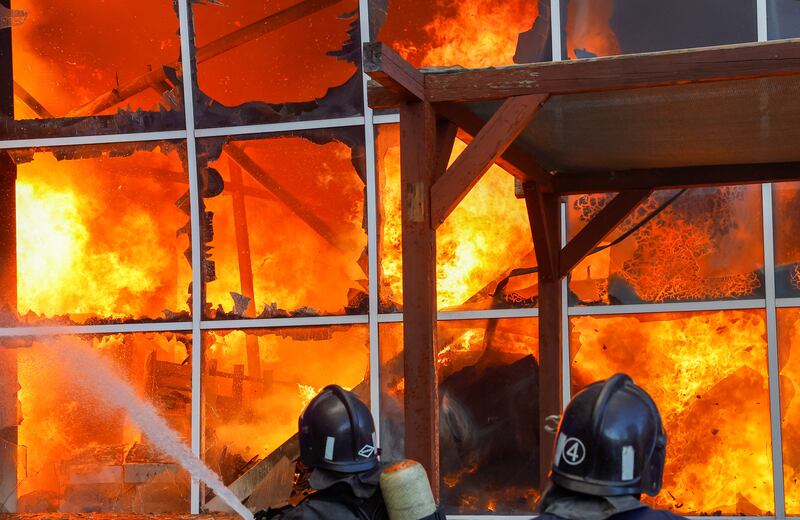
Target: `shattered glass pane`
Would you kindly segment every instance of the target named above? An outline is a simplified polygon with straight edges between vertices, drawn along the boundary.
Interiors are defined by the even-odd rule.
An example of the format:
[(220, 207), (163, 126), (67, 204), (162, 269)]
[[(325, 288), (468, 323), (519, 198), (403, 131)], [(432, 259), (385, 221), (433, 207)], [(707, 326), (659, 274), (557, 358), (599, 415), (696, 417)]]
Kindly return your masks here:
[[(440, 414), (440, 431), (441, 499), (447, 514), (520, 514), (534, 511), (540, 495), (538, 480), (538, 321), (534, 318), (467, 321), (438, 321), (439, 351), (437, 357), (439, 378)], [(403, 336), (402, 323), (386, 323), (379, 326), (381, 349), (381, 444), (384, 460), (396, 460), (404, 457), (404, 409)]]
[(798, 205), (800, 201), (800, 183), (794, 182), (792, 183), (777, 183), (772, 185), (773, 195), (773, 231), (774, 235), (775, 289), (777, 297), (800, 297), (800, 219), (796, 218)]
[(362, 80), (359, 71), (361, 58), (357, 0), (280, 0), (269, 2), (209, 2), (194, 7), (197, 52), (197, 80), (200, 92), (195, 111), (199, 126), (227, 126), (306, 119), (315, 119), (350, 116), (362, 113)]
[[(28, 138), (183, 129), (182, 102), (179, 53), (178, 18), (171, 1), (145, 0), (141, 2), (76, 2), (72, 0), (14, 0), (14, 18), (18, 25), (11, 29), (13, 55), (0, 58), (0, 75), (14, 75), (14, 108), (0, 107), (3, 114), (15, 113), (15, 118), (0, 117), (0, 137)], [(20, 25), (22, 10), (28, 13)], [(0, 12), (0, 26), (4, 17)]]
[(563, 58), (571, 59), (700, 47), (757, 41), (756, 0), (678, 0), (643, 2), (639, 0), (562, 0), (561, 7)]
[[(12, 384), (0, 386), (0, 403), (18, 397), (20, 418), (17, 441), (20, 447), (17, 491), (17, 511), (21, 513), (72, 512), (189, 513), (190, 477), (175, 461), (161, 454), (150, 438), (137, 428), (123, 409), (110, 406), (99, 396), (76, 384), (76, 380), (93, 377), (92, 368), (88, 366), (86, 373), (76, 374), (67, 369), (51, 348), (67, 348), (73, 345), (59, 345), (61, 339), (54, 337), (33, 341), (23, 338), (3, 340), (4, 353), (13, 353), (14, 359), (5, 354), (1, 364), (4, 381), (18, 381), (19, 387)], [(139, 397), (153, 404), (161, 416), (188, 442), (190, 438), (191, 410), (191, 392), (190, 335), (180, 333), (133, 333), (90, 337), (89, 343), (135, 390)]]
[[(590, 254), (571, 271), (569, 284), (571, 304), (589, 305), (655, 303), (733, 299), (764, 298), (761, 191), (759, 186), (736, 186), (730, 187), (659, 191), (647, 199)], [(567, 203), (567, 230), (570, 240), (611, 200), (613, 194), (569, 196)]]
[[(272, 329), (223, 330), (206, 333), (204, 340), (204, 370), (202, 384), (205, 407), (205, 459), (208, 465), (217, 471), (226, 485), (233, 483), (249, 497), (244, 503), (252, 509), (260, 509), (284, 504), (292, 491), (292, 483), (295, 466), (294, 461), (299, 455), (296, 433), (298, 416), (314, 396), (328, 384), (337, 384), (358, 394), (369, 405), (369, 330), (365, 324), (315, 327), (292, 327)], [(208, 511), (218, 511), (225, 506), (215, 496), (207, 496), (204, 507)]]
[(262, 318), (340, 314), (367, 314), (368, 305), (363, 128), (319, 130), (279, 135), (234, 138), (204, 139), (199, 144), (199, 168), (204, 198), (204, 227), (207, 316), (214, 319)]
[(765, 311), (761, 310), (694, 312), (617, 316), (584, 316), (571, 318), (571, 367), (573, 395), (591, 383), (621, 372), (627, 373), (653, 397), (662, 415), (668, 439), (663, 489), (657, 497), (646, 499), (649, 504), (684, 515), (711, 516), (770, 516), (774, 508)]
[(457, 2), (421, 0), (369, 0), (372, 39), (388, 44), (416, 67), (461, 65), (470, 68), (547, 61), (551, 60), (550, 11), (550, 0), (464, 0)]
[[(536, 306), (538, 294), (538, 279), (529, 222), (524, 201), (514, 198), (514, 178), (498, 166), (493, 166), (483, 177), (437, 230), (437, 286), (439, 307), (466, 310)], [(379, 263), (381, 312), (395, 312), (402, 308), (402, 241), (401, 237), (399, 125), (381, 125), (377, 128), (376, 145), (376, 164), (379, 187)], [(457, 139), (451, 161), (466, 147)]]
[(5, 326), (17, 324), (95, 324), (189, 320), (191, 265), (183, 257), (190, 243), (188, 232), (189, 213), (175, 204), (188, 189), (188, 178), (184, 168), (185, 142), (149, 142), (125, 144), (14, 150), (0, 155), (1, 178), (12, 179), (0, 188), (4, 207), (12, 209), (0, 234), (0, 256), (4, 269), (0, 276), (0, 322)]

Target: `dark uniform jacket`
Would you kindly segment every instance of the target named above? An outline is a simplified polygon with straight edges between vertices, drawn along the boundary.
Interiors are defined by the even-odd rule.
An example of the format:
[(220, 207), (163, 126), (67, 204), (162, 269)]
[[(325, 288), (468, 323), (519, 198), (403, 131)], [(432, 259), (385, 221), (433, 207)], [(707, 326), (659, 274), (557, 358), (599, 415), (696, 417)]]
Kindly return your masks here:
[(380, 469), (358, 474), (344, 474), (315, 469), (310, 476), (309, 482), (316, 491), (310, 494), (294, 507), (289, 507), (278, 510), (271, 510), (255, 515), (257, 520), (389, 520), (379, 486)]
[(548, 490), (543, 498), (539, 520), (677, 520), (685, 518), (666, 511), (653, 510), (644, 504), (636, 497), (631, 495), (615, 497), (599, 497), (581, 494), (553, 486)]

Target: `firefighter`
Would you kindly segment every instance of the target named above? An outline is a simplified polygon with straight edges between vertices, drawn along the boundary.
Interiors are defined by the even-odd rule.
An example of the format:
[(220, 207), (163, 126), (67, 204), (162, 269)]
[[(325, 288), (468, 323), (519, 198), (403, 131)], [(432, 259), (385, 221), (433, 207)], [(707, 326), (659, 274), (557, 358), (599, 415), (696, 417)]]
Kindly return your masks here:
[(299, 417), (300, 471), (300, 480), (308, 483), (293, 495), (302, 497), (298, 504), (277, 510), (272, 509), (256, 513), (256, 520), (278, 519), (287, 520), (389, 520), (379, 485), (381, 471), (375, 439), (375, 427), (370, 411), (354, 394), (336, 385), (330, 385), (323, 389), (309, 404)]
[(676, 519), (683, 518), (668, 512), (653, 510), (640, 501), (641, 493), (656, 496), (661, 488), (667, 441), (659, 412), (652, 398), (627, 375), (617, 374), (607, 380), (594, 383), (576, 395), (566, 408), (559, 425), (550, 476), (551, 482), (541, 501), (539, 520), (637, 520)]

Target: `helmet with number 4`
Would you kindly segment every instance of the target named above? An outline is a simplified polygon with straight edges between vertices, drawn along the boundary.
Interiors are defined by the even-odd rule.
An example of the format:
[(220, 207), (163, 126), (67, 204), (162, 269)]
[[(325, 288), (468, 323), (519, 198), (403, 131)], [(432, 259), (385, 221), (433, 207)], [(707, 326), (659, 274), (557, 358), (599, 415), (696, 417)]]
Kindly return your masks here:
[(618, 496), (644, 493), (654, 496), (661, 490), (667, 440), (659, 412), (652, 398), (627, 375), (617, 374), (607, 380), (594, 383), (576, 395), (566, 408), (559, 425), (551, 474), (551, 480), (559, 486), (576, 492), (599, 496)]

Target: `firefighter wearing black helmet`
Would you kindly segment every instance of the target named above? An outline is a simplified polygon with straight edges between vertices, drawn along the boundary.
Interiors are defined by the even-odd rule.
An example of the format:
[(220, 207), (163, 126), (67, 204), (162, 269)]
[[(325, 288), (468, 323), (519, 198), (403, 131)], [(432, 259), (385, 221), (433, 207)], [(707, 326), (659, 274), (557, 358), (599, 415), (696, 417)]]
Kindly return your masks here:
[(540, 504), (540, 520), (650, 520), (683, 518), (668, 512), (653, 510), (640, 501), (641, 493), (656, 496), (661, 489), (667, 440), (660, 415), (652, 398), (627, 375), (618, 374), (606, 380), (594, 383), (576, 395), (566, 408), (559, 425), (554, 452), (550, 486), (545, 493)]
[(388, 520), (388, 516), (379, 486), (381, 472), (376, 445), (374, 423), (369, 409), (354, 394), (335, 385), (330, 385), (322, 390), (309, 404), (299, 417), (300, 466), (309, 472), (307, 476), (309, 490), (296, 506), (275, 510), (262, 511), (256, 514), (256, 520), (276, 518), (282, 520)]

